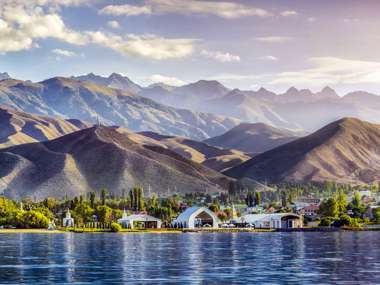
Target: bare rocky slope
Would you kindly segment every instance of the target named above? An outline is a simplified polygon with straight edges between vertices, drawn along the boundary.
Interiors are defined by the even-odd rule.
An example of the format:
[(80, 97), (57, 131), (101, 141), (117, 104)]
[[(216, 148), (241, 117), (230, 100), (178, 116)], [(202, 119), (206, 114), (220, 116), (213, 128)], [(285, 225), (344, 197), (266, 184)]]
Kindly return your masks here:
[(345, 118), (334, 122), (326, 126), (312, 134), (271, 150), (259, 155), (244, 163), (225, 172), (226, 174), (236, 178), (249, 178), (260, 181), (274, 182), (291, 181), (315, 181), (319, 182), (328, 181), (334, 181), (342, 183), (372, 183), (380, 180), (380, 125), (370, 123), (352, 118)]
[(12, 146), (25, 143), (44, 141), (56, 138), (66, 134), (74, 132), (84, 128), (88, 128), (90, 125), (84, 122), (72, 119), (70, 120), (66, 120), (58, 118), (53, 118), (46, 116), (40, 116), (18, 111), (4, 105), (0, 105), (0, 148)]
[(203, 141), (210, 145), (224, 148), (240, 150), (247, 153), (251, 153), (255, 154), (264, 152), (299, 138), (299, 136), (294, 132), (284, 129), (276, 128), (263, 123), (242, 123), (223, 134)]
[(208, 167), (218, 171), (224, 171), (245, 161), (251, 158), (248, 154), (237, 150), (215, 147), (202, 142), (197, 141), (182, 137), (163, 136), (152, 132), (141, 132), (140, 135), (151, 138), (156, 144), (157, 142), (162, 146), (171, 150), (186, 158), (198, 163), (200, 163)]
[(124, 188), (126, 190), (136, 185), (141, 185), (147, 189), (150, 185), (152, 191), (162, 195), (166, 193), (210, 192), (223, 191), (231, 179), (213, 170), (185, 158), (170, 150), (157, 145), (145, 145), (137, 143), (121, 132), (114, 128), (106, 127), (92, 127), (49, 141), (38, 143), (25, 144), (4, 149), (0, 149), (0, 192), (7, 196), (15, 198), (29, 197), (40, 199), (50, 196), (59, 198), (76, 196), (84, 194), (90, 191), (100, 191), (103, 187), (116, 194), (121, 194)]

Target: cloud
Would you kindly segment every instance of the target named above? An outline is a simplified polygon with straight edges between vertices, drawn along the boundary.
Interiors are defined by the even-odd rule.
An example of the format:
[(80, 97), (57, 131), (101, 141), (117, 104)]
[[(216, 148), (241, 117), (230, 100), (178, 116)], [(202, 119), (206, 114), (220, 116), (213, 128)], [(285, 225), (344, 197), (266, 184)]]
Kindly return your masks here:
[(135, 6), (126, 4), (124, 5), (112, 5), (106, 6), (99, 11), (101, 14), (105, 14), (118, 16), (122, 15), (131, 16), (154, 14), (162, 15), (165, 14), (173, 14), (188, 15), (192, 14), (213, 15), (228, 19), (232, 19), (251, 16), (265, 17), (270, 16), (269, 12), (263, 9), (237, 3), (225, 1), (213, 1), (185, 0), (187, 1), (179, 0), (145, 0), (143, 6)]
[(119, 22), (115, 21), (108, 21), (107, 24), (108, 26), (114, 29), (116, 29), (120, 28), (120, 26)]
[[(32, 0), (28, 1), (14, 0), (0, 0), (4, 1), (0, 7), (0, 54), (25, 50), (38, 46), (38, 40), (50, 38), (59, 40), (70, 44), (77, 45), (97, 44), (114, 50), (124, 55), (128, 55), (139, 56), (150, 59), (159, 60), (182, 58), (190, 55), (193, 53), (196, 40), (184, 38), (166, 38), (154, 35), (133, 35), (121, 36), (110, 33), (106, 33), (99, 31), (87, 31), (81, 32), (73, 30), (66, 26), (63, 20), (56, 10), (50, 10), (51, 5), (78, 5), (88, 2), (81, 0)], [(111, 21), (110, 25), (115, 28), (117, 25), (117, 21)]]
[(279, 73), (272, 76), (271, 84), (285, 84), (292, 85), (296, 84), (301, 85), (320, 86), (338, 84), (379, 84), (380, 80), (380, 62), (355, 60), (346, 59), (334, 57), (314, 57), (308, 60), (313, 66), (312, 68), (296, 71)]
[(159, 83), (163, 83), (172, 86), (181, 86), (186, 84), (186, 82), (182, 80), (175, 77), (170, 77), (158, 74), (156, 74), (149, 76), (145, 81), (149, 84)]
[(280, 14), (281, 16), (286, 17), (290, 17), (297, 16), (298, 14), (296, 11), (292, 10), (284, 10), (286, 11), (282, 11)]
[[(11, 1), (6, 0), (0, 7), (0, 53), (4, 53), (30, 49), (36, 45), (35, 40), (39, 39), (54, 38), (71, 44), (82, 45), (86, 43), (86, 40), (81, 33), (72, 30), (66, 26), (59, 14), (48, 11), (41, 6), (33, 5), (34, 1), (19, 2), (19, 0)], [(40, 1), (44, 4), (44, 0)]]
[(316, 22), (316, 18), (312, 17), (308, 17), (310, 18), (307, 18), (307, 20), (309, 23), (313, 23)]
[(89, 32), (87, 33), (90, 38), (92, 43), (98, 44), (112, 49), (122, 54), (127, 55), (141, 56), (142, 57), (157, 60), (173, 59), (186, 57), (191, 55), (194, 51), (194, 45), (197, 40), (184, 38), (165, 38), (150, 34), (144, 35), (137, 35), (131, 34), (124, 38), (117, 35), (107, 34), (99, 31), (97, 32)]
[(264, 43), (282, 43), (287, 42), (293, 39), (291, 37), (277, 36), (267, 36), (265, 37), (256, 37), (256, 41)]
[(280, 60), (276, 57), (271, 55), (268, 55), (260, 57), (260, 59), (270, 61), (276, 61)]
[(59, 56), (69, 57), (73, 57), (78, 55), (74, 52), (66, 50), (60, 49), (54, 49), (53, 51), (52, 49), (52, 53), (53, 53)]
[(148, 6), (134, 6), (126, 4), (124, 5), (110, 5), (103, 8), (98, 12), (101, 14), (111, 15), (118, 16), (124, 15), (127, 16), (135, 16), (147, 14), (151, 14), (152, 12), (152, 8)]
[(240, 56), (222, 52), (218, 51), (212, 51), (202, 50), (201, 53), (202, 56), (221, 62), (225, 63), (228, 62), (240, 62), (241, 59)]

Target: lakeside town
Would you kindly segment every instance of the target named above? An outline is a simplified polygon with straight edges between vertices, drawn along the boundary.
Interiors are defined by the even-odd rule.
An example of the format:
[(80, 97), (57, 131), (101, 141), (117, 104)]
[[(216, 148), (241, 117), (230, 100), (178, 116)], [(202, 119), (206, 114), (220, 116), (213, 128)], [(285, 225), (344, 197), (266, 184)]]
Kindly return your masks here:
[(103, 188), (98, 196), (95, 192), (91, 192), (86, 196), (81, 196), (70, 199), (59, 200), (54, 198), (47, 198), (42, 201), (34, 201), (30, 199), (23, 199), (19, 201), (11, 200), (5, 197), (0, 197), (0, 230), (37, 229), (60, 230), (82, 232), (101, 231), (108, 232), (154, 230), (152, 229), (191, 231), (206, 231), (219, 229), (252, 231), (257, 230), (300, 230), (333, 228), (360, 229), (376, 229), (380, 221), (380, 198), (379, 185), (353, 187), (346, 185), (339, 185), (332, 182), (327, 182), (323, 185), (282, 185), (280, 190), (273, 185), (263, 191), (244, 189), (237, 190), (236, 186), (231, 186), (227, 193), (222, 192), (209, 194), (193, 193), (182, 196), (177, 194), (165, 197), (159, 197), (155, 194), (144, 194), (143, 187), (136, 187), (118, 197)]

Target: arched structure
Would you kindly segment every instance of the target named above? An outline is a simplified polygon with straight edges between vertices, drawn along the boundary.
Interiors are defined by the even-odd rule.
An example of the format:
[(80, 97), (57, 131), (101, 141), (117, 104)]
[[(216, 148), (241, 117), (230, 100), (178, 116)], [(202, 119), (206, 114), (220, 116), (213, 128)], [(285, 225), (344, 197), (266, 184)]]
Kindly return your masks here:
[(199, 207), (195, 206), (187, 209), (182, 213), (172, 222), (173, 226), (187, 228), (191, 229), (198, 228), (206, 227), (213, 228), (218, 228), (219, 220), (215, 213), (205, 207)]

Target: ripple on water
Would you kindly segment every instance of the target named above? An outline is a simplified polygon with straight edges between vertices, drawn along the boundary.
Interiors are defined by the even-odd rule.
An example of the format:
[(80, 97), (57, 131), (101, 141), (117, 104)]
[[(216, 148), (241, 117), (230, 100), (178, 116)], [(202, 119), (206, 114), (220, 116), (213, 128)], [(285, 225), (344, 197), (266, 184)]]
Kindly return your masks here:
[(38, 284), (44, 281), (61, 284), (116, 283), (146, 284), (157, 283), (165, 284), (170, 283), (193, 284), (203, 283), (256, 284), (311, 284), (377, 284), (380, 267), (380, 232), (363, 232), (359, 233), (239, 233), (181, 234), (177, 235), (135, 234), (108, 234), (100, 235), (88, 234), (46, 235), (40, 234), (0, 235), (0, 283), (29, 284)]

